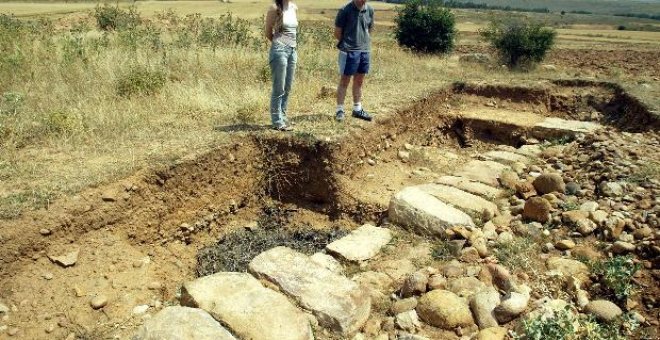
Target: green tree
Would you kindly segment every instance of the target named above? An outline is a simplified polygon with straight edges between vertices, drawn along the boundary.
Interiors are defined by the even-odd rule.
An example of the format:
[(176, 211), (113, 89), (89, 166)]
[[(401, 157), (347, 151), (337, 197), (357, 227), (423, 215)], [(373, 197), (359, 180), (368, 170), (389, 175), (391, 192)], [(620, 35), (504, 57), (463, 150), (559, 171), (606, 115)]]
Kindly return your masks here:
[(451, 51), (454, 47), (456, 34), (455, 23), (455, 18), (452, 12), (442, 6), (443, 1), (435, 0), (410, 0), (401, 8), (397, 11), (395, 33), (399, 45), (407, 47), (415, 51), (427, 53), (446, 53)]
[(550, 28), (545, 27), (539, 23), (531, 23), (518, 19), (513, 19), (505, 22), (499, 21), (491, 22), (488, 28), (480, 31), (480, 35), (494, 47), (501, 56), (504, 62), (511, 68), (528, 68), (543, 60), (549, 50), (553, 47), (557, 32)]

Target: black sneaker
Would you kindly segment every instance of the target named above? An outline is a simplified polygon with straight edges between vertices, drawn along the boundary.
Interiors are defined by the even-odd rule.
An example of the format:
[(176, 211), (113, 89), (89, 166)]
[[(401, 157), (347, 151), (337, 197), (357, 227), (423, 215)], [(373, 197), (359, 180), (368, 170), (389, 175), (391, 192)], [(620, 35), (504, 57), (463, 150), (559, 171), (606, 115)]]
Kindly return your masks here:
[(363, 110), (357, 111), (354, 110), (352, 113), (352, 117), (360, 119), (367, 121), (372, 121), (372, 116), (362, 109)]
[(340, 110), (336, 112), (335, 116), (335, 120), (338, 122), (343, 122), (345, 117), (345, 112), (342, 110)]

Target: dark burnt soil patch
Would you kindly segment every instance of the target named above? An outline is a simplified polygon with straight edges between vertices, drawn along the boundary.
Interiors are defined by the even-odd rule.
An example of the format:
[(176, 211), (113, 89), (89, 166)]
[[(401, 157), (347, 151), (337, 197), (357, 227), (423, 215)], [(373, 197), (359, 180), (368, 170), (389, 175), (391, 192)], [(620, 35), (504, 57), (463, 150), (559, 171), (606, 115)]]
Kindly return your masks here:
[(216, 243), (200, 250), (197, 257), (197, 264), (196, 273), (200, 277), (226, 271), (237, 272), (246, 271), (249, 263), (253, 258), (262, 252), (277, 246), (285, 246), (309, 255), (322, 250), (325, 246), (333, 241), (346, 235), (347, 231), (336, 225), (331, 228), (326, 228), (322, 230), (315, 229), (307, 222), (297, 222), (292, 219), (292, 213), (296, 210), (279, 205), (264, 208), (256, 226), (239, 230), (226, 234)]

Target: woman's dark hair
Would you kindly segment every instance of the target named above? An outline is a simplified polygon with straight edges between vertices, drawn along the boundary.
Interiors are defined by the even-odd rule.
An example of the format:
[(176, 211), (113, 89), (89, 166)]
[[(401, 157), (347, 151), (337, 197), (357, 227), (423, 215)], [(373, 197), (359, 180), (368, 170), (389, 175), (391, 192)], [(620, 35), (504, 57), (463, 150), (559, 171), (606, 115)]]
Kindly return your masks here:
[(275, 0), (275, 3), (277, 7), (280, 11), (283, 11), (283, 1), (285, 0)]

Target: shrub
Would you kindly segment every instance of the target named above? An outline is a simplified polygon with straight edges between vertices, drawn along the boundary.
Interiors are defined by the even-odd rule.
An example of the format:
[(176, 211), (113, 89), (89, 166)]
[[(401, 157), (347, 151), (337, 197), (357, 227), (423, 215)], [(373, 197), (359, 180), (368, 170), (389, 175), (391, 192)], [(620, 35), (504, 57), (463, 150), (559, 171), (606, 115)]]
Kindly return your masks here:
[(492, 22), (488, 28), (480, 31), (480, 35), (494, 47), (499, 53), (504, 61), (510, 68), (529, 67), (536, 63), (542, 61), (548, 51), (552, 48), (557, 33), (552, 28), (547, 28), (538, 23), (528, 23), (518, 19), (505, 22)]
[(605, 287), (609, 293), (614, 295), (618, 300), (624, 300), (633, 293), (634, 289), (632, 281), (633, 275), (642, 267), (638, 264), (634, 264), (631, 256), (616, 256), (616, 257), (603, 261), (598, 261), (591, 263), (592, 273), (599, 276), (601, 282)]
[(576, 332), (576, 328), (574, 324), (574, 317), (568, 308), (567, 310), (561, 310), (554, 313), (554, 317), (548, 318), (543, 318), (541, 317), (529, 320), (523, 320), (521, 330), (523, 335), (514, 338), (518, 339), (535, 340), (554, 339), (560, 340), (567, 339)]
[(163, 70), (155, 69), (145, 66), (134, 66), (125, 74), (118, 79), (117, 86), (117, 92), (120, 96), (129, 97), (135, 95), (150, 95), (156, 93), (165, 85), (166, 79), (166, 75)]
[(561, 340), (623, 340), (628, 338), (621, 331), (634, 331), (638, 326), (625, 314), (622, 320), (608, 324), (603, 324), (597, 321), (594, 316), (577, 315), (572, 312), (574, 306), (567, 306), (566, 309), (554, 311), (553, 315), (549, 316), (540, 316), (533, 319), (523, 319), (520, 324), (519, 330), (521, 334), (514, 334), (514, 339), (521, 340), (542, 340), (546, 339)]
[(234, 116), (234, 119), (237, 124), (244, 125), (254, 124), (258, 119), (261, 112), (262, 107), (258, 103), (254, 102), (249, 102), (244, 105), (238, 108)]
[(0, 114), (5, 114), (14, 115), (18, 113), (20, 108), (23, 105), (25, 97), (21, 93), (15, 92), (5, 92), (0, 99)]
[(46, 115), (45, 126), (48, 132), (54, 134), (65, 134), (74, 132), (78, 126), (78, 120), (68, 112), (59, 110), (50, 112)]
[(111, 30), (117, 30), (131, 28), (137, 26), (140, 22), (140, 18), (139, 14), (134, 6), (130, 6), (128, 10), (121, 9), (117, 6), (112, 6), (105, 4), (102, 6), (97, 6), (95, 10), (94, 16), (97, 22), (98, 27), (102, 30), (110, 31)]
[(455, 18), (452, 12), (442, 6), (442, 1), (432, 0), (425, 1), (419, 0), (410, 0), (403, 7), (399, 9), (395, 21), (396, 25), (395, 30), (395, 35), (399, 45), (407, 47), (415, 51), (427, 53), (446, 53), (451, 51), (454, 47), (456, 33), (455, 24)]

